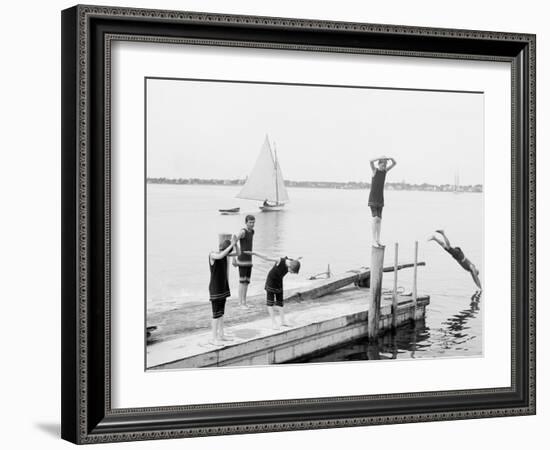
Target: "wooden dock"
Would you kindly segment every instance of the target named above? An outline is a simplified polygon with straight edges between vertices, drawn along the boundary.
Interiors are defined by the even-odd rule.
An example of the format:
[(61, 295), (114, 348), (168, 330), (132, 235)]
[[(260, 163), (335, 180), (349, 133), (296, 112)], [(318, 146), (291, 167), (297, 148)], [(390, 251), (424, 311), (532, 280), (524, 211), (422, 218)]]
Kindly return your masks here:
[[(227, 334), (232, 340), (223, 347), (217, 347), (209, 344), (210, 336), (209, 330), (192, 333), (182, 337), (158, 343), (147, 347), (147, 369), (174, 369), (219, 366), (256, 365), (275, 364), (293, 360), (314, 353), (320, 349), (328, 349), (366, 336), (368, 322), (367, 299), (369, 295), (369, 289), (352, 286), (342, 288), (329, 294), (301, 303), (285, 306), (286, 316), (292, 327), (275, 330), (271, 328), (271, 322), (266, 313), (263, 318), (243, 323), (227, 328)], [(429, 296), (418, 296), (415, 308), (411, 296), (398, 296), (395, 320), (397, 326), (410, 321), (423, 318), (429, 301)], [(379, 328), (381, 332), (392, 328), (392, 295), (382, 298), (379, 319)]]
[[(285, 315), (288, 326), (274, 329), (271, 320), (265, 312), (265, 307), (257, 303), (255, 312), (240, 312), (241, 318), (230, 301), (226, 308), (226, 345), (219, 346), (211, 343), (211, 331), (203, 327), (191, 332), (186, 331), (185, 336), (167, 340), (147, 346), (146, 368), (160, 370), (217, 366), (262, 365), (283, 363), (307, 357), (320, 351), (326, 351), (351, 341), (367, 337), (369, 341), (375, 343), (382, 334), (405, 323), (424, 319), (426, 307), (429, 303), (429, 297), (417, 295), (417, 267), (426, 264), (418, 261), (418, 243), (415, 242), (414, 264), (398, 265), (398, 245), (395, 244), (394, 266), (383, 267), (385, 246), (373, 246), (371, 260), (373, 267), (316, 282), (308, 288), (285, 293)], [(414, 271), (412, 294), (406, 296), (397, 294), (397, 275), (400, 269), (412, 267)], [(394, 289), (388, 294), (382, 292), (383, 272), (394, 271)], [(187, 321), (195, 322), (201, 311), (193, 317), (187, 312)], [(203, 323), (206, 318), (201, 314)]]
[[(211, 307), (207, 297), (199, 301), (170, 309), (162, 312), (156, 311), (147, 313), (147, 327), (156, 327), (148, 339), (150, 345), (155, 346), (166, 340), (175, 339), (181, 336), (191, 334), (209, 329), (211, 324)], [(323, 297), (337, 290), (354, 285), (368, 288), (370, 284), (370, 269), (363, 267), (340, 274), (336, 274), (327, 279), (313, 280), (307, 288), (285, 289), (285, 312), (291, 312), (302, 303), (306, 305), (313, 305), (312, 300), (324, 302)], [(225, 326), (231, 328), (243, 323), (261, 319), (266, 317), (267, 313), (265, 306), (265, 292), (264, 294), (249, 296), (247, 300), (251, 308), (247, 310), (236, 308), (238, 300), (234, 298), (228, 298), (224, 320)], [(398, 270), (412, 268), (414, 264), (398, 264)], [(395, 270), (393, 266), (384, 267), (384, 272), (391, 272)], [(426, 264), (423, 262), (418, 262), (419, 267)], [(364, 301), (367, 303), (367, 296)]]

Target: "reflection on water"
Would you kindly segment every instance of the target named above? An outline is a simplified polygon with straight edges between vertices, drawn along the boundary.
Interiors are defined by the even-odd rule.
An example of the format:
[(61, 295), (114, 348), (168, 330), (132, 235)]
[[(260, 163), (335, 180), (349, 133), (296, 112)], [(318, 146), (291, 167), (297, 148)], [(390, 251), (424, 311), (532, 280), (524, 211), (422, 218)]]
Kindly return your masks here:
[(421, 320), (401, 326), (394, 332), (387, 332), (374, 343), (365, 338), (310, 356), (290, 361), (287, 363), (306, 363), (370, 360), (377, 360), (407, 358), (420, 358), (433, 355), (432, 350), (440, 346), (446, 349), (462, 350), (469, 340), (477, 338), (465, 332), (469, 329), (468, 322), (479, 313), (480, 293), (474, 293), (471, 298), (470, 307), (454, 315), (443, 322), (441, 329), (432, 330), (426, 325), (425, 320)]
[[(285, 247), (284, 244), (284, 237), (288, 234), (285, 229), (287, 224), (285, 219), (286, 215), (286, 211), (282, 210), (283, 211), (272, 211), (261, 213), (262, 219), (267, 215), (269, 220), (257, 220), (255, 225), (254, 248), (261, 253), (262, 251), (267, 252), (269, 256), (285, 256), (280, 254)], [(260, 263), (258, 259), (255, 259), (254, 264)]]
[(458, 351), (467, 350), (468, 342), (479, 337), (470, 331), (469, 322), (479, 314), (481, 293), (477, 292), (472, 295), (469, 308), (463, 310), (443, 321), (442, 328), (434, 330), (432, 340), (437, 339), (437, 344), (443, 349), (454, 349)]

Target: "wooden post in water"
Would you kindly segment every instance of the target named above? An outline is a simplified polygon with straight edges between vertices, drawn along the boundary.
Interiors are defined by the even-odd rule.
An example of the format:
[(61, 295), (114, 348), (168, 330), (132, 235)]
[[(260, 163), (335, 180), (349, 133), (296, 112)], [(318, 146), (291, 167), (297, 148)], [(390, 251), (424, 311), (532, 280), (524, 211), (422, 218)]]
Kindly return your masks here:
[(379, 327), (380, 310), (382, 286), (384, 255), (385, 246), (375, 247), (373, 245), (371, 255), (371, 263), (370, 286), (371, 297), (369, 303), (368, 316), (367, 337), (370, 339), (376, 339), (378, 335)]
[(394, 283), (393, 288), (392, 311), (392, 328), (394, 331), (397, 326), (397, 289), (398, 267), (398, 244), (396, 241), (395, 245), (394, 256)]
[(415, 241), (414, 257), (413, 288), (412, 297), (413, 295), (413, 315), (414, 319), (416, 319), (417, 297), (417, 277), (418, 255), (418, 241)]

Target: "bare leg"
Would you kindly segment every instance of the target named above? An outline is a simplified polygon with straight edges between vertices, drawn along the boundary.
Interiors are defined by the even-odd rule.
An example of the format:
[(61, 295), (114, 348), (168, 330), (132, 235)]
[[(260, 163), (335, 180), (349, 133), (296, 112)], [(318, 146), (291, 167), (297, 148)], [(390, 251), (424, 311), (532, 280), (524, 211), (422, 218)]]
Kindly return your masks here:
[(247, 295), (248, 284), (246, 283), (240, 283), (239, 286), (239, 305), (243, 307), (247, 307), (246, 299)]
[(275, 307), (279, 314), (281, 323), (281, 326), (286, 327), (290, 326), (286, 323), (284, 313), (284, 307), (276, 306)]
[(210, 343), (214, 345), (222, 345), (218, 338), (219, 324), (219, 318), (215, 318), (217, 319), (212, 319), (212, 335)]
[(470, 266), (470, 272), (475, 283), (476, 284), (480, 291), (482, 291), (482, 288), (481, 283), (479, 279), (479, 272), (476, 267), (472, 264)]
[(218, 319), (212, 319), (212, 342), (216, 341), (217, 340), (218, 324)]
[(372, 227), (373, 239), (373, 245), (377, 246), (381, 245), (380, 241), (381, 223), (381, 218), (379, 217), (373, 217)]
[(234, 340), (229, 338), (225, 335), (224, 326), (224, 316), (223, 316), (219, 318), (218, 333), (219, 339), (222, 341), (231, 341)]
[(218, 319), (217, 335), (219, 340), (223, 340), (223, 316)]
[(267, 308), (270, 318), (271, 318), (272, 326), (273, 329), (277, 329), (279, 328), (276, 323), (275, 316), (275, 314), (272, 306), (267, 306)]
[(442, 235), (442, 237), (443, 237), (447, 247), (445, 248), (450, 248), (451, 246), (450, 242), (444, 232), (444, 230), (437, 230), (435, 231)]
[(430, 241), (432, 240), (438, 243), (443, 249), (448, 248), (445, 242), (439, 239), (438, 239), (436, 235), (433, 235), (427, 240)]
[(240, 281), (239, 286), (239, 305), (241, 306), (243, 303), (244, 293), (243, 289), (244, 283), (241, 283)]

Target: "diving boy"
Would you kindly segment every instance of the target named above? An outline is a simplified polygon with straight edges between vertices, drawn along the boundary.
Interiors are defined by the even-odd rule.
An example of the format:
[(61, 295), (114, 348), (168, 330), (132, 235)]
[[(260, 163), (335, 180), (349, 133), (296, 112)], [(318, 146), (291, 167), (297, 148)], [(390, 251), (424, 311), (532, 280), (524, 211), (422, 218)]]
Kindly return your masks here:
[(479, 278), (479, 271), (473, 263), (466, 258), (463, 252), (460, 247), (452, 247), (448, 239), (443, 230), (436, 230), (436, 233), (439, 233), (443, 238), (443, 240), (438, 239), (436, 235), (432, 235), (428, 240), (429, 241), (433, 240), (436, 242), (455, 259), (462, 268), (470, 273), (472, 277), (474, 282), (478, 287), (480, 292), (482, 291), (482, 287)]
[(290, 325), (286, 323), (284, 315), (283, 292), (283, 279), (286, 274), (290, 272), (295, 274), (299, 273), (300, 265), (299, 259), (293, 259), (286, 257), (277, 258), (265, 256), (255, 252), (250, 252), (250, 254), (259, 257), (263, 260), (273, 262), (274, 266), (270, 270), (267, 276), (265, 285), (266, 295), (266, 304), (269, 315), (271, 319), (273, 328), (278, 329), (276, 321), (275, 312), (279, 313), (280, 322), (280, 326), (286, 327)]
[(212, 338), (211, 343), (214, 345), (224, 345), (223, 342), (229, 340), (224, 335), (224, 316), (226, 300), (230, 295), (230, 290), (228, 280), (228, 269), (227, 258), (236, 245), (237, 237), (233, 235), (231, 240), (224, 240), (219, 246), (219, 251), (214, 251), (209, 254), (210, 279), (209, 288), (210, 300), (212, 308)]
[[(370, 165), (372, 172), (371, 187), (368, 202), (368, 206), (370, 206), (373, 219), (372, 224), (372, 235), (373, 245), (377, 247), (381, 247), (380, 238), (382, 211), (384, 204), (384, 189), (385, 179), (387, 172), (395, 167), (396, 161), (392, 158), (383, 157), (370, 160)], [(377, 167), (375, 167), (375, 162), (378, 162)], [(390, 161), (391, 165), (386, 164)]]

